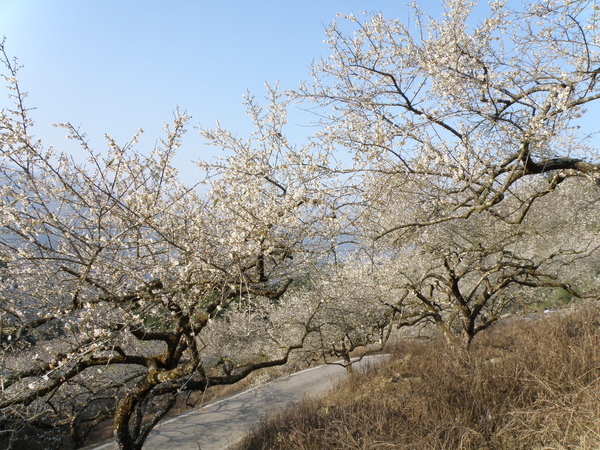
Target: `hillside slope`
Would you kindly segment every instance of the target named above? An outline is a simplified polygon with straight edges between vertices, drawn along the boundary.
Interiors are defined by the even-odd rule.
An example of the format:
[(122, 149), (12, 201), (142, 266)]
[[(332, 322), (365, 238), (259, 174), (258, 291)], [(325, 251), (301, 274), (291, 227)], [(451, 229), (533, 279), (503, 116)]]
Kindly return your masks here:
[(237, 449), (391, 449), (542, 449), (594, 449), (600, 447), (600, 306), (587, 302), (555, 314), (509, 320), (482, 334), (468, 352), (446, 346), (441, 339), (424, 342), (402, 340), (394, 349), (395, 359), (365, 375), (357, 376), (340, 389), (319, 400), (309, 400), (271, 419), (240, 445)]

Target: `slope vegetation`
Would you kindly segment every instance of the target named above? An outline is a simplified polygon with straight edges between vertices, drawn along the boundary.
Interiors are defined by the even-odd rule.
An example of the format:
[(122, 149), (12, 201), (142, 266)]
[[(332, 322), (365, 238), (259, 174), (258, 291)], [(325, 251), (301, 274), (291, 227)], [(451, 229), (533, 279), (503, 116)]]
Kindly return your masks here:
[(356, 376), (337, 390), (318, 400), (309, 400), (267, 421), (241, 444), (239, 449), (390, 449), (535, 449), (600, 448), (600, 306), (588, 302), (561, 312), (507, 320), (477, 338), (469, 352), (447, 346), (440, 338), (427, 341), (404, 340), (393, 348), (395, 359), (365, 374)]

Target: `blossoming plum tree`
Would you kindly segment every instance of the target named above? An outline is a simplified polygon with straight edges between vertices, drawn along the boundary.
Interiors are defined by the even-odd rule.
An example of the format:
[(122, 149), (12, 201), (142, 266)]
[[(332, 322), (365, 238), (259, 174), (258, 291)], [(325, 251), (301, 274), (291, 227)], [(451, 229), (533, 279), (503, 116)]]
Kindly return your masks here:
[[(600, 285), (596, 275), (600, 243), (597, 234), (600, 219), (593, 206), (600, 197), (597, 187), (566, 180), (552, 195), (539, 200), (531, 209), (520, 225), (508, 224), (487, 213), (480, 213), (467, 218), (430, 226), (408, 245), (396, 243), (394, 252), (388, 262), (394, 272), (392, 285), (402, 292), (393, 305), (398, 317), (398, 326), (434, 324), (451, 344), (461, 346), (468, 349), (474, 337), (507, 315), (549, 300), (543, 297), (558, 290), (571, 298), (598, 298)], [(548, 211), (556, 208), (557, 203), (563, 205), (560, 218), (549, 216)]]
[[(375, 197), (385, 195), (386, 190), (418, 200), (419, 217), (399, 212), (394, 223), (381, 224), (376, 236), (468, 216), (479, 211), (492, 210), (510, 197), (520, 200), (517, 210), (504, 211), (504, 220), (515, 222), (521, 221), (533, 202), (555, 189), (566, 177), (583, 176), (598, 180), (597, 152), (575, 130), (585, 107), (600, 98), (597, 80), (600, 70), (599, 8), (593, 1), (552, 0), (526, 3), (522, 12), (510, 10), (507, 0), (489, 2), (489, 14), (475, 25), (470, 16), (478, 2), (466, 0), (444, 0), (442, 19), (429, 18), (415, 5), (408, 25), (399, 19), (386, 19), (380, 13), (363, 19), (352, 14), (333, 24), (326, 33), (332, 55), (314, 63), (312, 69), (313, 78), (298, 89), (298, 95), (322, 106), (320, 138), (327, 144), (348, 150), (354, 161), (347, 170), (367, 178), (377, 178)], [(545, 174), (547, 182), (523, 197), (518, 192), (522, 180)]]
[(303, 296), (318, 301), (318, 308), (314, 310), (311, 335), (307, 337), (304, 348), (299, 353), (306, 359), (331, 361), (327, 357), (341, 358), (341, 364), (351, 373), (353, 352), (360, 351), (361, 356), (383, 350), (395, 326), (395, 305), (402, 292), (394, 287), (393, 275), (387, 258), (377, 257), (373, 259), (367, 258), (364, 254), (352, 252), (338, 258), (336, 262), (323, 265), (314, 271), (302, 287), (295, 289), (292, 295)]
[[(200, 162), (209, 191), (205, 196), (180, 182), (171, 162), (190, 117), (177, 111), (172, 125), (164, 127), (166, 135), (148, 155), (135, 150), (138, 136), (122, 147), (107, 135), (108, 151), (102, 154), (88, 147), (86, 136), (69, 124), (61, 124), (89, 158), (84, 164), (38, 142), (31, 135), (32, 124), (17, 79), (17, 66), (2, 49), (13, 107), (4, 109), (0, 118), (0, 255), (2, 262), (0, 282), (0, 332), (4, 349), (0, 366), (2, 435), (9, 443), (26, 417), (38, 430), (62, 424), (70, 428), (73, 445), (81, 445), (91, 425), (113, 415), (114, 433), (120, 448), (139, 449), (150, 431), (173, 405), (179, 392), (235, 383), (258, 369), (286, 363), (292, 350), (300, 347), (310, 329), (311, 311), (282, 297), (293, 281), (304, 274), (328, 251), (335, 223), (318, 217), (328, 212), (326, 189), (310, 160), (310, 148), (292, 149), (283, 136), (286, 100), (270, 89), (268, 110), (263, 110), (249, 97), (247, 110), (258, 129), (247, 142), (238, 140), (225, 130), (202, 130), (207, 139), (231, 152), (228, 157), (212, 164)], [(225, 355), (220, 350), (227, 342), (214, 343), (214, 335), (244, 342), (243, 352)], [(239, 325), (257, 317), (263, 318), (252, 333)], [(43, 439), (59, 438), (55, 429)]]
[[(465, 0), (443, 0), (441, 19), (430, 18), (414, 3), (410, 22), (384, 18), (381, 14), (343, 15), (326, 31), (331, 55), (312, 64), (312, 80), (298, 88), (297, 97), (317, 104), (322, 145), (348, 152), (349, 162), (342, 170), (354, 184), (358, 201), (352, 212), (364, 249), (377, 248), (397, 270), (397, 287), (406, 289), (395, 304), (399, 326), (435, 322), (450, 341), (468, 346), (475, 334), (491, 325), (517, 300), (524, 302), (527, 288), (557, 286), (573, 295), (591, 294), (589, 289), (571, 290), (574, 263), (592, 273), (598, 245), (593, 230), (597, 215), (586, 208), (587, 217), (573, 207), (561, 211), (580, 217), (587, 227), (577, 235), (578, 224), (569, 223), (570, 230), (556, 226), (564, 221), (556, 212), (561, 200), (573, 205), (596, 202), (600, 164), (589, 135), (577, 133), (585, 107), (600, 99), (597, 79), (600, 72), (599, 7), (592, 1), (539, 1), (526, 3), (523, 11), (512, 10), (510, 1), (490, 1), (487, 15), (476, 24), (471, 16), (478, 2)], [(559, 187), (574, 177), (588, 182), (569, 183), (560, 191)]]

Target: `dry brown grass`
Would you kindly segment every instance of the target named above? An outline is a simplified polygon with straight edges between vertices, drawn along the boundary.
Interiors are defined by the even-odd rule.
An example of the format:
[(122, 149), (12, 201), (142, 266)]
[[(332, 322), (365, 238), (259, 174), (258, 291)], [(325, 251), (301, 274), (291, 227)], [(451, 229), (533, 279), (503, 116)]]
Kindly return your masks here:
[(446, 346), (441, 339), (428, 342), (403, 341), (394, 348), (395, 360), (367, 374), (357, 376), (340, 389), (321, 399), (308, 400), (268, 421), (240, 445), (239, 449), (558, 449), (600, 449), (600, 306), (587, 304), (571, 310), (531, 320), (514, 319), (482, 334), (468, 352)]

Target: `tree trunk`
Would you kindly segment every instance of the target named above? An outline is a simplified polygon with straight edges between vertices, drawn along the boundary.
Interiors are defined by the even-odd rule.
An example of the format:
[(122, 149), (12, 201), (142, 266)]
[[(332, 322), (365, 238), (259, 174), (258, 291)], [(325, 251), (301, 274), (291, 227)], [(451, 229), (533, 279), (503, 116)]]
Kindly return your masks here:
[(144, 442), (138, 442), (137, 435), (133, 435), (130, 425), (133, 413), (135, 412), (136, 407), (140, 402), (150, 391), (156, 384), (149, 381), (147, 377), (143, 377), (134, 388), (130, 390), (118, 404), (114, 420), (113, 431), (120, 450), (141, 450)]

